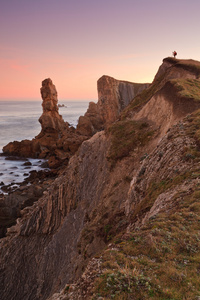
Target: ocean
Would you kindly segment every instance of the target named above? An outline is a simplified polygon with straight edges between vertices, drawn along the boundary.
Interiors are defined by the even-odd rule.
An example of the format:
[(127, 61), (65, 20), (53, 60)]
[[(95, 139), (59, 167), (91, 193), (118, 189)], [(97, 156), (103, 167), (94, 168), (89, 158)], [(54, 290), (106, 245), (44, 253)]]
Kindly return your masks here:
[[(0, 101), (0, 153), (3, 147), (10, 142), (15, 141), (20, 141), (24, 139), (32, 139), (41, 132), (41, 126), (38, 120), (42, 113), (42, 101)], [(2, 193), (1, 186), (10, 184), (12, 183), (14, 189), (18, 186), (18, 183), (22, 182), (27, 175), (31, 170), (40, 170), (41, 168), (42, 160), (34, 159), (29, 159), (31, 165), (29, 168), (24, 166), (24, 161), (18, 161), (8, 160), (4, 157), (0, 155), (0, 193)], [(84, 115), (88, 107), (89, 101), (63, 101), (58, 104), (64, 104), (64, 107), (59, 107), (59, 114), (62, 115), (63, 119), (76, 128), (79, 116)]]

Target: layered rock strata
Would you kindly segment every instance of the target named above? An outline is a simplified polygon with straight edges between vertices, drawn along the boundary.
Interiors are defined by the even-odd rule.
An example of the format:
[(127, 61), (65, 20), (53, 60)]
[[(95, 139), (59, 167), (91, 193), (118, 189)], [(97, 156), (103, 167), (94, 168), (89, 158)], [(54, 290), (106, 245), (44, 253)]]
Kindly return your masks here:
[(126, 81), (117, 80), (109, 76), (104, 75), (99, 79), (97, 83), (98, 97), (98, 103), (90, 102), (89, 107), (85, 115), (79, 118), (78, 126), (77, 127), (77, 131), (84, 134), (88, 134), (92, 135), (98, 131), (107, 128), (111, 124), (118, 119), (121, 112), (133, 99), (137, 95), (149, 87), (148, 83), (141, 84), (139, 83), (134, 83)]
[(58, 109), (58, 105), (57, 92), (54, 84), (53, 84), (51, 79), (45, 79), (42, 83), (41, 94), (43, 101), (42, 105), (43, 109), (43, 113), (39, 119), (39, 121), (41, 124), (41, 130), (40, 134), (31, 140), (24, 140), (20, 142), (16, 141), (10, 143), (3, 148), (4, 155), (12, 155), (26, 157), (40, 158), (44, 158), (48, 159), (50, 167), (57, 167), (63, 164), (63, 162), (67, 163), (68, 159), (76, 152), (80, 145), (88, 136), (81, 135), (75, 131), (74, 127), (70, 127), (68, 123), (64, 121), (61, 115), (59, 115)]
[(64, 121), (61, 115), (59, 115), (58, 110), (58, 105), (57, 92), (55, 86), (56, 85), (53, 85), (52, 81), (49, 77), (49, 79), (45, 79), (42, 83), (41, 92), (41, 94), (43, 101), (42, 105), (43, 109), (43, 113), (41, 117), (40, 116), (39, 121), (41, 124), (42, 130), (40, 134), (41, 135), (45, 135), (46, 133), (50, 133), (54, 132), (58, 134), (59, 133), (66, 129), (67, 125)]
[(63, 161), (66, 164), (71, 156), (77, 151), (82, 142), (90, 137), (97, 132), (102, 130), (117, 119), (123, 108), (127, 106), (130, 101), (140, 92), (149, 86), (148, 84), (139, 84), (122, 81), (120, 81), (108, 76), (103, 76), (98, 81), (98, 103), (91, 102), (85, 115), (80, 117), (78, 123), (77, 128), (70, 127), (68, 123), (64, 121), (61, 115), (59, 115), (57, 93), (55, 86), (50, 78), (46, 79), (42, 82), (41, 93), (43, 101), (42, 105), (43, 109), (43, 113), (39, 119), (42, 128), (40, 134), (31, 140), (24, 140), (20, 142), (16, 141), (10, 143), (3, 148), (4, 155), (12, 155), (25, 157), (44, 158), (48, 159), (50, 167), (57, 167), (63, 164)]
[[(7, 237), (1, 240), (1, 277), (0, 286), (2, 299), (47, 299), (64, 288), (66, 284), (71, 284), (76, 282), (91, 259), (97, 254), (121, 232), (128, 233), (130, 229), (141, 227), (148, 219), (155, 216), (158, 212), (167, 211), (175, 207), (174, 195), (179, 193), (176, 203), (181, 200), (181, 193), (186, 190), (194, 189), (199, 183), (199, 149), (198, 142), (199, 134), (195, 135), (194, 131), (199, 130), (199, 119), (193, 119), (189, 116), (181, 122), (176, 124), (178, 120), (187, 115), (187, 107), (178, 115), (179, 109), (175, 109), (179, 103), (183, 109), (186, 99), (191, 105), (191, 111), (200, 107), (200, 101), (194, 99), (194, 93), (190, 97), (180, 96), (175, 84), (168, 79), (169, 71), (175, 78), (177, 69), (170, 65), (147, 90), (146, 97), (140, 105), (134, 106), (134, 101), (127, 107), (128, 115), (127, 119), (115, 123), (114, 130), (98, 132), (82, 143), (78, 151), (71, 158), (67, 167), (37, 202), (21, 211), (16, 225), (8, 229)], [(139, 135), (123, 159), (109, 160), (109, 152), (114, 146), (118, 135), (113, 138), (115, 134), (121, 132), (127, 136), (137, 135), (137, 128), (149, 128), (152, 124), (159, 132), (159, 141), (155, 135), (148, 135), (145, 144)], [(79, 285), (80, 290), (75, 296), (71, 295), (71, 299), (77, 299), (76, 295), (80, 295), (80, 299), (93, 299), (92, 291), (87, 288), (87, 281), (84, 286)], [(171, 103), (170, 109), (166, 111), (166, 117), (164, 117), (165, 110), (154, 106), (155, 98), (161, 92), (163, 96), (163, 100)], [(114, 115), (106, 112), (108, 124)], [(94, 117), (97, 106), (91, 105)], [(167, 94), (162, 92), (169, 85), (170, 89)], [(124, 147), (128, 147), (130, 141), (127, 137)], [(138, 259), (137, 264), (141, 258), (139, 254), (131, 260)], [(104, 123), (102, 114), (98, 126)], [(167, 182), (166, 188), (158, 188)], [(173, 122), (167, 122), (168, 115)], [(115, 151), (120, 151), (121, 143)], [(177, 74), (186, 73), (185, 69)], [(189, 80), (192, 71), (188, 71)], [(142, 110), (141, 117), (136, 118)], [(154, 108), (155, 119), (152, 117)], [(171, 179), (175, 183), (171, 186)], [(113, 105), (113, 110), (118, 107)], [(125, 129), (129, 129), (128, 135)], [(152, 196), (156, 188), (156, 193)], [(172, 129), (168, 128), (173, 125)]]

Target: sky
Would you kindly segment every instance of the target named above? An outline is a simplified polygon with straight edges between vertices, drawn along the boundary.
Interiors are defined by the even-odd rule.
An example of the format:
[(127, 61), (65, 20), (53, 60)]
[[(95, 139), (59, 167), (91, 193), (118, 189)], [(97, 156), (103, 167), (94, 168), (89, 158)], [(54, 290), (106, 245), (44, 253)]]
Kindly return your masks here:
[(199, 14), (200, 10), (200, 0), (110, 0), (0, 0), (0, 100), (41, 100), (40, 91), (42, 79), (51, 78), (56, 87), (59, 100), (87, 100), (92, 101), (97, 99), (97, 80), (104, 75), (108, 75), (117, 79), (141, 83), (152, 81), (164, 57), (172, 56), (172, 51), (176, 50), (180, 59), (190, 59), (200, 60), (200, 40), (199, 36), (200, 24)]

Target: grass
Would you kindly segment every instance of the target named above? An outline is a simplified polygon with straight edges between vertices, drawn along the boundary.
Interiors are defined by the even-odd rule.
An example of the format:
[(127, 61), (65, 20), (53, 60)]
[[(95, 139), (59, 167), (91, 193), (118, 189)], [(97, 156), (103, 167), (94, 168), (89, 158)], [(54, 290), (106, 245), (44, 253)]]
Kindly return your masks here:
[(109, 249), (103, 253), (103, 265), (102, 263), (103, 272), (102, 276), (96, 280), (93, 299), (98, 299), (98, 297), (103, 297), (103, 299), (158, 299), (162, 300), (171, 299), (177, 300), (196, 299), (200, 296), (200, 196), (200, 186), (197, 185), (195, 190), (189, 195), (186, 193), (182, 195), (182, 199), (176, 209), (170, 213), (161, 213), (152, 219), (142, 228), (135, 232), (130, 233), (128, 240), (121, 237), (116, 238), (116, 248)]
[[(166, 74), (164, 73), (151, 84), (149, 88), (146, 89), (134, 98), (131, 102), (123, 112), (121, 116), (122, 119), (124, 119), (130, 115), (132, 111), (139, 109), (142, 106), (149, 101), (154, 94), (163, 86), (163, 81), (165, 84), (165, 78)], [(178, 68), (183, 68), (181, 69), (187, 70), (193, 73), (198, 77), (200, 76), (200, 62), (192, 60), (182, 60), (176, 59), (172, 57), (168, 57), (163, 60), (163, 62), (168, 62), (172, 64)], [(186, 80), (182, 79), (177, 79), (177, 85), (179, 85), (182, 89), (181, 85), (183, 84), (183, 89), (182, 93), (189, 92), (185, 94), (191, 96), (192, 94), (192, 98), (200, 100), (199, 99), (199, 94), (198, 89), (200, 86), (199, 80), (197, 79), (190, 79)], [(180, 80), (179, 84), (178, 82)]]
[[(123, 234), (119, 234), (112, 238), (110, 247), (102, 253), (102, 275), (95, 280), (95, 287), (93, 293), (93, 300), (100, 299), (125, 299), (181, 300), (200, 299), (200, 184), (196, 180), (196, 185), (190, 190), (180, 192), (173, 196), (172, 203), (172, 208), (168, 211), (161, 212), (152, 218), (143, 226), (125, 236)], [(150, 183), (145, 193), (144, 199), (134, 209), (132, 213), (132, 222), (134, 225), (134, 218), (142, 215), (149, 211), (158, 196), (164, 192), (191, 180), (200, 178), (200, 170), (198, 164), (200, 156), (200, 110), (186, 117), (184, 121), (184, 131), (190, 137), (195, 139), (196, 144), (184, 148), (182, 154), (182, 162), (191, 162), (191, 167), (180, 173), (175, 174), (174, 178), (166, 178), (162, 181), (158, 179)], [(110, 152), (110, 158), (114, 160), (122, 158), (124, 153), (129, 154), (137, 143), (138, 124), (127, 123), (131, 121), (121, 121), (109, 130), (113, 138)], [(181, 96), (191, 98), (197, 101), (200, 101), (200, 81), (196, 79), (177, 79), (172, 81)], [(171, 58), (173, 62), (180, 65), (181, 67), (188, 68), (200, 74), (200, 67), (189, 62), (184, 62)], [(120, 142), (125, 143), (132, 135), (130, 128), (134, 128), (133, 136), (135, 140), (131, 147), (123, 150), (123, 145), (118, 155), (117, 150), (120, 146)], [(140, 94), (132, 103), (132, 108), (138, 108), (146, 99)], [(141, 169), (138, 180), (142, 179), (145, 174), (146, 169)], [(151, 89), (143, 91), (149, 95), (150, 98)], [(160, 153), (161, 158), (164, 153)], [(148, 126), (145, 130), (148, 132)]]
[(171, 82), (177, 89), (178, 90), (178, 94), (182, 97), (193, 99), (198, 102), (200, 101), (200, 80), (196, 79), (186, 79), (180, 78), (182, 79), (175, 79), (171, 80)]
[(187, 122), (185, 126), (186, 128), (186, 134), (195, 139), (198, 146), (200, 145), (200, 110), (198, 110), (192, 114), (187, 116), (185, 120)]
[(109, 133), (111, 136), (111, 145), (109, 151), (108, 156), (107, 156), (110, 161), (115, 162), (120, 159), (129, 155), (135, 148), (139, 146), (143, 146), (147, 143), (154, 133), (149, 127), (148, 123), (129, 120), (124, 120), (126, 121), (120, 121), (113, 124), (109, 129)]
[[(128, 235), (118, 234), (110, 241), (111, 246), (102, 253), (102, 275), (95, 280), (95, 286), (93, 292), (93, 300), (97, 300), (100, 296), (104, 299), (125, 299), (181, 300), (200, 299), (200, 184), (196, 180), (196, 185), (190, 190), (178, 192), (173, 196), (171, 209), (168, 212), (164, 211), (150, 218), (144, 226), (131, 231)], [(191, 167), (180, 173), (175, 174), (174, 178), (165, 178), (163, 181), (158, 178), (150, 183), (146, 191), (143, 200), (136, 206), (132, 212), (131, 222), (134, 224), (134, 218), (142, 215), (149, 211), (158, 196), (164, 192), (191, 180), (200, 178), (200, 169), (198, 164), (199, 160), (200, 148), (197, 147), (200, 140), (200, 110), (186, 117), (184, 121), (184, 129), (186, 134), (190, 137), (195, 138), (197, 144), (190, 147), (184, 147), (182, 154), (182, 161), (191, 161)], [(146, 175), (144, 169), (140, 175), (141, 178)]]

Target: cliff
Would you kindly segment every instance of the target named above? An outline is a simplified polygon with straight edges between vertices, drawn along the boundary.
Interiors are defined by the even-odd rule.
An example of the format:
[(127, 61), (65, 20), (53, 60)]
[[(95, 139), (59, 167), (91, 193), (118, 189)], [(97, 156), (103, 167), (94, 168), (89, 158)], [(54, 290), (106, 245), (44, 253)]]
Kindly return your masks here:
[(59, 115), (58, 108), (57, 90), (51, 79), (45, 79), (42, 83), (41, 91), (43, 112), (39, 120), (41, 124), (41, 131), (34, 139), (30, 140), (24, 140), (20, 142), (16, 141), (12, 142), (2, 148), (5, 155), (12, 155), (22, 157), (44, 158), (48, 159), (49, 166), (55, 168), (63, 164), (67, 164), (70, 157), (76, 152), (82, 141), (88, 138), (88, 136), (80, 135), (75, 132), (74, 128), (71, 128), (68, 123), (64, 121), (61, 115)]
[(48, 159), (49, 165), (52, 169), (67, 164), (70, 157), (76, 152), (83, 141), (89, 138), (98, 131), (105, 129), (107, 125), (115, 121), (118, 117), (120, 113), (138, 93), (147, 88), (150, 84), (140, 84), (121, 81), (115, 79), (108, 76), (104, 76), (98, 80), (98, 103), (91, 102), (85, 115), (80, 117), (78, 123), (77, 128), (70, 127), (68, 123), (64, 121), (58, 110), (58, 104), (57, 91), (55, 86), (50, 78), (46, 79), (42, 82), (41, 92), (43, 112), (39, 120), (41, 124), (41, 133), (31, 140), (14, 141), (3, 147), (3, 151), (5, 155), (12, 155), (22, 157), (44, 158)]
[[(200, 104), (199, 62), (176, 60), (166, 58), (152, 84), (134, 97), (124, 110), (122, 105), (117, 107), (116, 114), (112, 123), (113, 114), (101, 114), (96, 126), (104, 124), (105, 128), (83, 142), (76, 153), (71, 157), (67, 166), (44, 193), (42, 197), (31, 206), (22, 210), (16, 224), (8, 229), (6, 238), (1, 239), (1, 281), (2, 299), (97, 299), (101, 298), (106, 299), (150, 299), (181, 299), (184, 294), (188, 300), (199, 296), (199, 253), (200, 249), (199, 234), (200, 209), (199, 200), (199, 172), (200, 116), (199, 112)], [(98, 105), (89, 104), (94, 114), (105, 102), (102, 97)], [(103, 78), (103, 82), (113, 79)], [(104, 123), (103, 115), (108, 122)], [(109, 96), (109, 90), (104, 92)], [(17, 273), (20, 268), (21, 276)], [(94, 118), (92, 124), (94, 129)]]
[(118, 119), (121, 112), (133, 99), (137, 95), (150, 86), (147, 82), (146, 84), (133, 83), (125, 81), (117, 80), (111, 77), (103, 75), (98, 81), (97, 84), (98, 96), (98, 100), (97, 104), (93, 102), (90, 103), (87, 111), (85, 115), (80, 117), (77, 127), (78, 132), (82, 133), (86, 133), (91, 135), (95, 133), (100, 130), (107, 128), (111, 124)]

